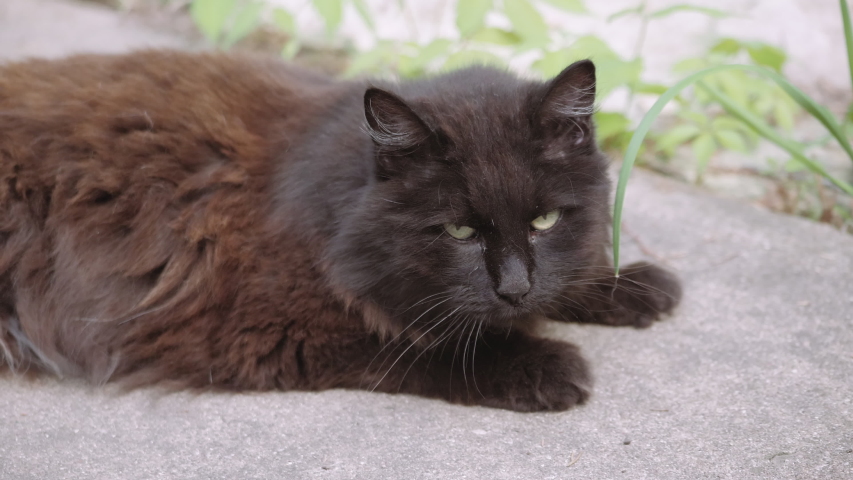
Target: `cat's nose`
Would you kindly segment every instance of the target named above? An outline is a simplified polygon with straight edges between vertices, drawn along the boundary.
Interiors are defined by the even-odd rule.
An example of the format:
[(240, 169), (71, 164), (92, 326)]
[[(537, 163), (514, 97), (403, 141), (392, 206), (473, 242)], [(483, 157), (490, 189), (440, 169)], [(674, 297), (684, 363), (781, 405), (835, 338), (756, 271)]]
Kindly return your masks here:
[(522, 259), (518, 256), (513, 255), (505, 259), (500, 269), (500, 273), (499, 284), (496, 291), (501, 298), (515, 305), (520, 303), (522, 299), (529, 291), (531, 287), (527, 267)]

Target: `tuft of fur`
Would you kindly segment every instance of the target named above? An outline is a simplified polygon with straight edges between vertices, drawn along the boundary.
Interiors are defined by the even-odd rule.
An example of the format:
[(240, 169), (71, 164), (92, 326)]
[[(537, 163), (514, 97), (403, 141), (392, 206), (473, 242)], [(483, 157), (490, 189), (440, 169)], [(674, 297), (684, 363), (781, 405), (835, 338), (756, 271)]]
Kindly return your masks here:
[[(0, 361), (15, 372), (34, 367), (60, 375), (83, 376), (97, 383), (120, 379), (127, 385), (168, 384), (185, 388), (220, 388), (240, 390), (359, 388), (408, 393), (522, 411), (566, 409), (587, 399), (592, 379), (577, 347), (529, 334), (541, 314), (564, 320), (643, 326), (676, 306), (681, 292), (674, 276), (652, 265), (636, 264), (616, 280), (606, 257), (609, 189), (605, 159), (595, 147), (592, 119), (595, 73), (591, 61), (575, 63), (550, 82), (524, 81), (501, 71), (480, 66), (410, 83), (339, 82), (271, 59), (149, 50), (121, 56), (79, 56), (57, 61), (32, 60), (0, 67)], [(510, 302), (496, 290), (507, 270), (527, 278), (528, 292)], [(558, 224), (543, 233), (531, 229), (530, 220), (556, 208), (562, 213)], [(465, 242), (450, 237), (442, 228), (449, 223), (474, 227), (478, 235)]]

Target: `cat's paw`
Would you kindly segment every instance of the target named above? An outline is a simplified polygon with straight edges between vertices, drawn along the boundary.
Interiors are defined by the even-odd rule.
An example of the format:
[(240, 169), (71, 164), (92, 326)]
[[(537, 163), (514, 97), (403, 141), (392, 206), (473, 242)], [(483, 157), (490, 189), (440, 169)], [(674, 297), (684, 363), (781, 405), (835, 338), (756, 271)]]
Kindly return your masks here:
[(544, 339), (527, 338), (520, 342), (516, 342), (495, 361), (486, 380), (488, 393), (481, 399), (483, 404), (488, 406), (526, 412), (535, 411), (561, 411), (585, 402), (590, 395), (592, 383), (587, 364), (578, 351), (577, 347), (567, 343)]
[(628, 266), (621, 271), (613, 292), (613, 299), (618, 305), (617, 310), (611, 314), (612, 325), (630, 325), (640, 328), (648, 327), (663, 314), (671, 313), (681, 300), (682, 292), (680, 282), (674, 274), (656, 265), (646, 262), (638, 262)]

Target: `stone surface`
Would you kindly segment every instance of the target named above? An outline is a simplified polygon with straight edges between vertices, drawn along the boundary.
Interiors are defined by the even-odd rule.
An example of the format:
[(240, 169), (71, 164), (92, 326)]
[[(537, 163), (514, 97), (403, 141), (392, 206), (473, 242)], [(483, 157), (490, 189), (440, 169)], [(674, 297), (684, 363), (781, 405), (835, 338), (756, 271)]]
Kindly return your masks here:
[[(853, 239), (825, 226), (702, 195), (676, 183), (647, 174), (638, 174), (630, 185), (626, 226), (646, 250), (678, 270), (686, 283), (685, 302), (676, 314), (646, 330), (549, 323), (546, 334), (578, 343), (593, 366), (598, 384), (588, 405), (560, 414), (527, 414), (452, 405), (422, 398), (344, 391), (248, 394), (165, 394), (152, 389), (119, 394), (108, 388), (87, 386), (71, 381), (0, 378), (0, 479), (289, 478), (622, 478), (643, 479), (714, 478), (849, 478), (853, 462)], [(637, 257), (638, 245), (629, 239), (627, 255)]]
[(102, 5), (59, 0), (1, 0), (0, 5), (0, 62), (23, 59), (30, 57), (55, 58), (75, 53), (119, 53), (134, 49), (151, 48), (201, 48), (198, 40), (157, 29), (136, 17), (121, 14)]
[[(413, 397), (338, 390), (318, 393), (215, 394), (163, 393), (153, 389), (119, 393), (108, 387), (89, 387), (73, 380), (0, 378), (0, 479), (313, 478), (681, 479), (686, 478), (849, 479), (853, 468), (853, 238), (809, 221), (772, 214), (740, 203), (718, 199), (666, 179), (638, 172), (630, 185), (626, 207), (626, 257), (652, 256), (676, 269), (686, 282), (685, 302), (676, 314), (644, 331), (585, 325), (549, 324), (543, 334), (578, 342), (593, 367), (597, 382), (592, 400), (581, 408), (558, 414), (525, 414), (454, 405)], [(100, 8), (50, 0), (4, 0), (0, 7), (0, 59), (59, 55), (79, 51), (118, 51), (141, 46), (188, 46), (186, 42)]]

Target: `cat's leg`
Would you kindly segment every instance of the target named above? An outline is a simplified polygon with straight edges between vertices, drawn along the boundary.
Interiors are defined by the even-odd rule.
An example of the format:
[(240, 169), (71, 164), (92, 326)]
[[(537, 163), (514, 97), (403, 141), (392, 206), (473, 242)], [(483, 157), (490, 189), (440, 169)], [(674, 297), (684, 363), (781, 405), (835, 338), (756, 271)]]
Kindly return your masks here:
[(592, 276), (569, 286), (562, 298), (559, 308), (561, 320), (620, 326), (648, 327), (663, 314), (671, 313), (681, 300), (682, 292), (679, 280), (674, 274), (656, 265), (646, 262), (638, 262), (621, 269), (619, 277), (614, 277), (611, 269), (607, 275)]
[(535, 337), (518, 331), (495, 333), (474, 331), (472, 336), (462, 336), (437, 344), (420, 346), (407, 342), (382, 343), (374, 336), (339, 338), (345, 342), (306, 343), (301, 351), (303, 372), (310, 381), (308, 388), (319, 389), (340, 387), (364, 389), (392, 393), (406, 393), (443, 399), (456, 403), (471, 404), (522, 411), (565, 410), (588, 399), (592, 382), (586, 363), (575, 346), (567, 343)]

